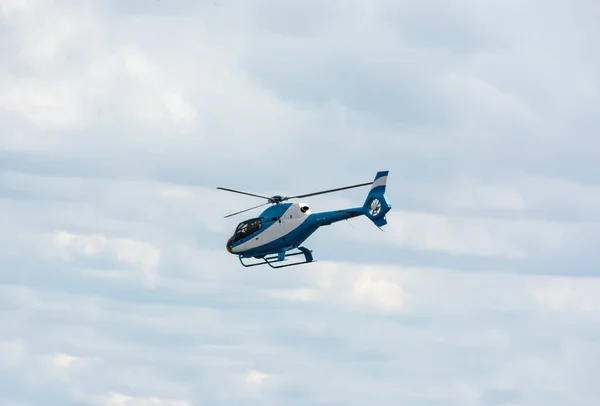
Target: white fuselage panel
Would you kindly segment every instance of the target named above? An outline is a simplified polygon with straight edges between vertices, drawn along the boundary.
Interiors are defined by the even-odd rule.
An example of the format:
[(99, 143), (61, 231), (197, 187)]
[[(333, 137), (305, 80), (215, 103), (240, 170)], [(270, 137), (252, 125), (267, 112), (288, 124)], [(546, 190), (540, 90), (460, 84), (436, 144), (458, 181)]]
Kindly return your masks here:
[(270, 243), (288, 234), (298, 228), (304, 223), (311, 213), (310, 208), (304, 212), (300, 209), (308, 205), (301, 203), (292, 203), (288, 209), (283, 214), (278, 221), (272, 224), (263, 230), (250, 240), (236, 247), (232, 247), (232, 252), (236, 253), (256, 248)]

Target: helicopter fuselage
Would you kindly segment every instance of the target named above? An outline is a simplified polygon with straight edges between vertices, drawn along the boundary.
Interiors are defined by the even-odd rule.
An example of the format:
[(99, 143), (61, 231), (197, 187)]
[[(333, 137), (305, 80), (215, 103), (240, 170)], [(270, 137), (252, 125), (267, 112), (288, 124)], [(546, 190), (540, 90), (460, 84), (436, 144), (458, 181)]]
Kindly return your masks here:
[(277, 204), (263, 211), (259, 217), (249, 219), (239, 224), (234, 233), (227, 242), (227, 249), (231, 254), (260, 258), (270, 254), (279, 253), (284, 250), (288, 250), (299, 246), (320, 227), (364, 214), (361, 207), (324, 212), (313, 213), (307, 204), (294, 202)]

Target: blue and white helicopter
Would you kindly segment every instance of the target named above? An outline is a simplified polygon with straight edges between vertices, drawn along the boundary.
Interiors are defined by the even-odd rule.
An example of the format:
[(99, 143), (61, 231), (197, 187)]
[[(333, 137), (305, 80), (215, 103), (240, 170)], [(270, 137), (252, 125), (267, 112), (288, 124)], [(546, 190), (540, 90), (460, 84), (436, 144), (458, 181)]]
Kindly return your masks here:
[[(226, 244), (227, 252), (238, 256), (242, 266), (249, 267), (267, 264), (273, 268), (280, 268), (313, 262), (312, 251), (300, 245), (320, 227), (351, 218), (364, 215), (372, 221), (379, 228), (387, 224), (386, 214), (392, 208), (385, 195), (388, 171), (378, 171), (373, 182), (364, 183), (312, 193), (287, 197), (278, 196), (267, 197), (231, 189), (219, 187), (217, 189), (233, 192), (266, 199), (267, 203), (224, 216), (229, 217), (270, 204), (274, 205), (264, 210), (258, 217), (242, 221), (236, 228), (234, 233)], [(333, 192), (368, 185), (372, 186), (362, 206), (338, 210), (313, 213), (307, 204), (301, 202), (283, 203), (284, 201)], [(304, 261), (275, 266), (274, 263), (285, 261), (287, 257), (301, 254), (305, 257)], [(255, 258), (262, 260), (251, 264), (245, 264), (243, 259)], [(296, 249), (300, 252), (287, 253)]]

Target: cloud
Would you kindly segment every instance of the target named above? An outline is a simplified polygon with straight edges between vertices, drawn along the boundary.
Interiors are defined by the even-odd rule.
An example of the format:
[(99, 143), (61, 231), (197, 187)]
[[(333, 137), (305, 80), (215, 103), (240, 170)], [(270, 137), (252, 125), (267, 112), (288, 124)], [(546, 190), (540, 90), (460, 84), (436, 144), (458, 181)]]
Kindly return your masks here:
[[(373, 233), (371, 224), (364, 221), (356, 224), (358, 231), (350, 237), (339, 229), (338, 238), (354, 240), (359, 239), (364, 243), (374, 243), (399, 246), (422, 251), (435, 251), (459, 255), (467, 255), (489, 257), (503, 257), (511, 259), (518, 259), (534, 256), (553, 256), (567, 251), (581, 239), (585, 244), (587, 227), (576, 224), (538, 220), (506, 219), (478, 217), (466, 217), (462, 215), (446, 215), (423, 212), (413, 212), (396, 209), (387, 216), (390, 226), (386, 228), (385, 233)], [(595, 233), (595, 226), (589, 230)]]
[(402, 291), (401, 287), (384, 279), (374, 279), (373, 273), (369, 272), (362, 275), (360, 279), (355, 283), (355, 294), (362, 300), (369, 302), (376, 307), (385, 310), (396, 310), (402, 308)]
[(113, 393), (109, 395), (98, 399), (93, 405), (122, 406), (143, 406), (147, 405), (165, 406), (190, 406), (191, 404), (185, 401), (169, 399), (162, 399), (154, 397), (140, 397), (130, 396), (119, 393)]
[(75, 255), (94, 256), (107, 254), (119, 261), (139, 267), (143, 275), (144, 279), (149, 285), (153, 286), (157, 277), (156, 270), (160, 260), (160, 251), (151, 245), (133, 240), (117, 238), (107, 238), (103, 236), (92, 235), (90, 236), (73, 234), (63, 231), (59, 231), (54, 234), (53, 239), (54, 244), (59, 255), (63, 255), (66, 260), (71, 259), (71, 255)]
[[(28, 337), (27, 349), (36, 348), (38, 353), (47, 352), (54, 361), (100, 357), (103, 362), (90, 364), (60, 386), (65, 393), (74, 392), (71, 396), (111, 396), (101, 392), (126, 393), (132, 398), (180, 399), (194, 404), (210, 399), (242, 403), (258, 396), (273, 401), (303, 388), (311, 402), (332, 397), (354, 405), (376, 386), (390, 395), (414, 399), (419, 393), (431, 399), (453, 399), (463, 403), (469, 396), (493, 396), (493, 387), (524, 394), (528, 392), (525, 381), (539, 386), (575, 371), (591, 371), (592, 365), (581, 362), (575, 367), (564, 357), (548, 365), (544, 349), (569, 348), (574, 345), (592, 346), (593, 336), (559, 335), (574, 319), (589, 323), (595, 317), (582, 307), (571, 306), (563, 316), (546, 319), (541, 316), (547, 308), (532, 288), (551, 283), (550, 277), (531, 277), (526, 281), (519, 275), (482, 273), (478, 278), (467, 272), (427, 269), (362, 267), (350, 264), (317, 264), (313, 267), (297, 271), (304, 282), (295, 284), (323, 292), (318, 303), (299, 301), (287, 304), (265, 300), (259, 293), (270, 283), (266, 279), (254, 289), (255, 297), (235, 306), (230, 297), (238, 288), (223, 286), (223, 294), (198, 302), (201, 292), (184, 294), (159, 287), (154, 295), (142, 302), (134, 298), (89, 298), (85, 296), (12, 287), (4, 288), (1, 307), (16, 306), (21, 314), (41, 320), (53, 316), (52, 328), (42, 337), (31, 332), (46, 328), (44, 324), (20, 323), (12, 332)], [(353, 286), (369, 278), (384, 287), (394, 284), (402, 288), (402, 307), (383, 307), (386, 289), (379, 290), (381, 301), (355, 301)], [(478, 378), (462, 375), (470, 384), (443, 383), (459, 365), (455, 352), (480, 356), (474, 367), (488, 371)], [(523, 356), (531, 359), (528, 370), (538, 376), (522, 382), (510, 377), (526, 364)], [(4, 313), (3, 319), (13, 325), (20, 317), (18, 312)], [(338, 377), (333, 386), (320, 384), (321, 380), (334, 372)], [(574, 287), (585, 288), (586, 280), (571, 278), (567, 281)], [(532, 352), (530, 346), (546, 336), (544, 347)], [(121, 385), (128, 373), (137, 378), (127, 380), (129, 392)], [(581, 360), (585, 351), (571, 355)], [(428, 364), (422, 362), (431, 356), (437, 357)], [(343, 392), (340, 384), (351, 389)]]
[(342, 264), (326, 262), (320, 264), (316, 269), (309, 273), (310, 277), (308, 284), (303, 287), (291, 289), (281, 288), (269, 290), (267, 293), (274, 298), (292, 301), (319, 302), (327, 303), (339, 306), (385, 313), (393, 313), (403, 311), (403, 291), (398, 279), (398, 273), (381, 267), (375, 269), (356, 267), (349, 264)]
[[(598, 170), (599, 93), (597, 2), (509, 2), (317, 1), (288, 4), (263, 1), (66, 1), (0, 1), (0, 287), (0, 398), (8, 405), (199, 405), (297, 404), (315, 405), (477, 404), (585, 405), (600, 397), (596, 383), (598, 297), (599, 181)], [(319, 230), (306, 242), (318, 261), (295, 269), (244, 268), (223, 247), (241, 217), (223, 220), (223, 215), (261, 203), (254, 198), (215, 190), (220, 185), (268, 196), (300, 194), (371, 180), (377, 169), (390, 169), (387, 194), (393, 206), (383, 233), (363, 218)], [(314, 212), (361, 205), (367, 192), (365, 188), (307, 199)]]
[(598, 279), (586, 280), (574, 280), (563, 277), (556, 277), (531, 287), (530, 292), (531, 298), (540, 305), (552, 310), (560, 311), (569, 310), (587, 313), (589, 312), (594, 313), (600, 311), (600, 301), (596, 295), (600, 290), (600, 282)]

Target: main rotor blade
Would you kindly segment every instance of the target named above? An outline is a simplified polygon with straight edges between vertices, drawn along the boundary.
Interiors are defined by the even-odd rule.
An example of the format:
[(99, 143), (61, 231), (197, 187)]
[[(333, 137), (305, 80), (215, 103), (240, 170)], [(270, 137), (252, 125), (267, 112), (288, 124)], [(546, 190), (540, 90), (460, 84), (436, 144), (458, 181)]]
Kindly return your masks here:
[(240, 191), (232, 189), (225, 188), (221, 187), (217, 187), (217, 189), (218, 189), (231, 192), (247, 195), (260, 198), (266, 199), (270, 201), (270, 198), (268, 197), (263, 196), (245, 192)]
[(255, 209), (266, 205), (270, 203), (268, 202), (257, 206), (247, 209), (234, 213), (224, 216), (224, 218), (226, 218), (239, 214)]
[(296, 198), (301, 198), (333, 192), (343, 190), (369, 185), (373, 183), (374, 182), (369, 182), (365, 183), (357, 184), (354, 185), (343, 187), (317, 192), (300, 195), (286, 197), (282, 200), (286, 200)]

